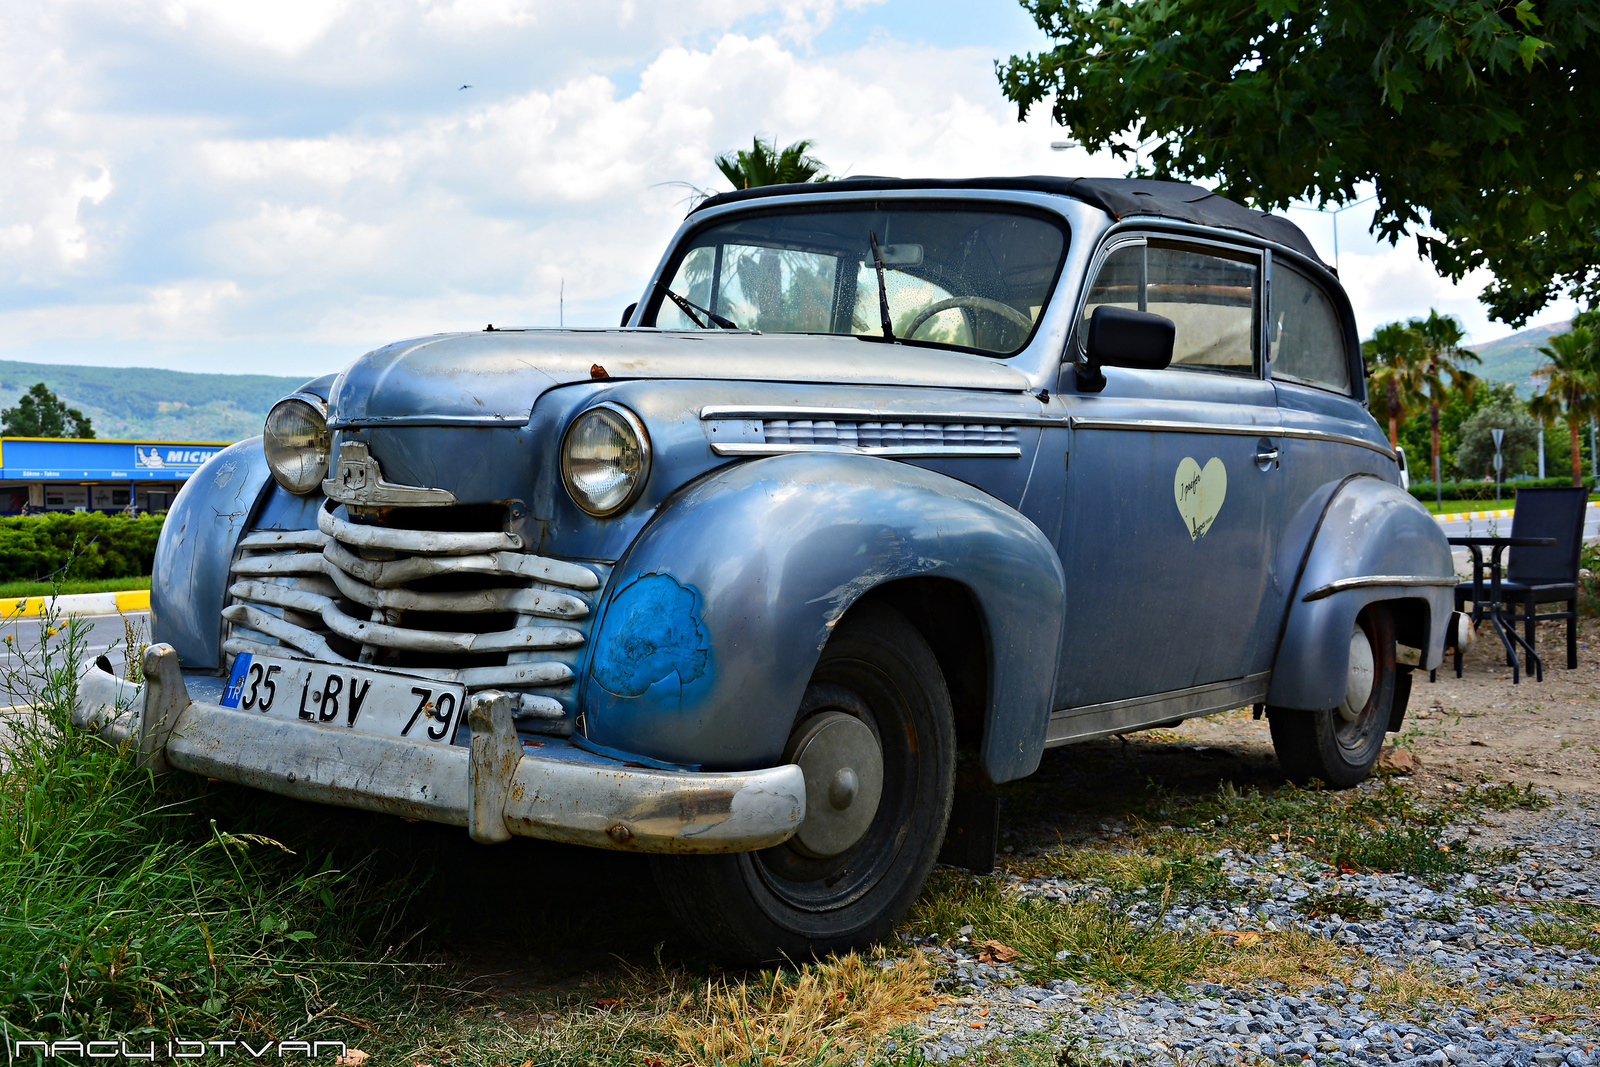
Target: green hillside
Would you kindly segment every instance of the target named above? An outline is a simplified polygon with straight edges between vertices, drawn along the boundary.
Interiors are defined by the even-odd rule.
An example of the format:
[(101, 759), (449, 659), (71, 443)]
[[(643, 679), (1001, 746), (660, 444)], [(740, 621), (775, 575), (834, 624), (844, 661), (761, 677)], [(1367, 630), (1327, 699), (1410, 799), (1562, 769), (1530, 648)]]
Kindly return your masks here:
[(1482, 366), (1473, 370), (1482, 378), (1493, 381), (1514, 383), (1520, 396), (1525, 398), (1533, 394), (1536, 385), (1530, 373), (1545, 360), (1537, 351), (1551, 336), (1568, 331), (1572, 326), (1569, 320), (1530, 328), (1497, 340), (1469, 347), (1482, 359)]
[(42, 381), (68, 403), (90, 417), (97, 437), (166, 440), (235, 441), (258, 434), (270, 405), (308, 380), (303, 377), (193, 373), (157, 369), (77, 366), (0, 361), (0, 407), (10, 407), (32, 384)]

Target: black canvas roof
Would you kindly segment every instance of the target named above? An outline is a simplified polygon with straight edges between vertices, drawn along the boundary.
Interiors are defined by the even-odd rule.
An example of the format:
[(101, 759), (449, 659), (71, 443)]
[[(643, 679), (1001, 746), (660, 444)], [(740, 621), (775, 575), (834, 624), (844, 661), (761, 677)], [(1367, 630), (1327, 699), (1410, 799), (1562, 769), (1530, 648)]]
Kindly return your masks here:
[(978, 189), (1043, 192), (1073, 197), (1103, 210), (1116, 219), (1132, 216), (1154, 216), (1240, 231), (1287, 246), (1318, 262), (1322, 262), (1301, 229), (1286, 218), (1254, 211), (1202, 187), (1187, 183), (1144, 179), (1080, 178), (1039, 175), (1031, 176), (954, 179), (909, 179), (874, 177), (855, 177), (820, 183), (771, 185), (719, 194), (700, 203), (690, 214), (716, 206), (777, 195), (843, 193), (879, 190), (937, 190)]

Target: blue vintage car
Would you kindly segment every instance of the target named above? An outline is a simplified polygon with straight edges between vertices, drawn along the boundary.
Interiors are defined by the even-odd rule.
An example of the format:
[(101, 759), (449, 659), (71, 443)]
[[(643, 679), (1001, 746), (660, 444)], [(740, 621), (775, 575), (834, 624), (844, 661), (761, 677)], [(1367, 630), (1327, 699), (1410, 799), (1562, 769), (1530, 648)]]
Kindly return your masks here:
[(1286, 775), (1346, 787), (1364, 778), (1404, 714), (1414, 670), (1435, 668), (1452, 633), (1453, 560), (1435, 521), (1400, 486), (1396, 457), (1366, 410), (1363, 365), (1348, 298), (1297, 227), (1186, 184), (1038, 177), (945, 181), (866, 178), (725, 193), (692, 210), (620, 328), (445, 333), (381, 347), (277, 403), (261, 436), (221, 452), (189, 480), (170, 512), (156, 558), (151, 646), (139, 686), (92, 667), (81, 679), (79, 720), (135, 742), (145, 761), (297, 797), (463, 826), (482, 843), (524, 836), (650, 853), (665, 899), (696, 938), (729, 955), (763, 959), (855, 948), (887, 932), (914, 900), (951, 829), (947, 858), (992, 863), (995, 785), (1030, 775), (1046, 748), (1251, 705), (1265, 712)]

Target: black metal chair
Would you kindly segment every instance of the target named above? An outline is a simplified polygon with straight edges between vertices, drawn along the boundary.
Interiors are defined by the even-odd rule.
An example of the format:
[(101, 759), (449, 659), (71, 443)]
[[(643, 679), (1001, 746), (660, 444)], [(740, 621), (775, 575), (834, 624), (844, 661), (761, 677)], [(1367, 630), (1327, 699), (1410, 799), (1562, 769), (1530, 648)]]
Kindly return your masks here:
[[(1577, 668), (1577, 612), (1579, 563), (1588, 491), (1583, 487), (1518, 490), (1510, 539), (1541, 538), (1554, 541), (1543, 547), (1511, 546), (1509, 561), (1497, 584), (1498, 601), (1481, 602), (1473, 596), (1475, 586), (1481, 598), (1490, 576), (1476, 572), (1473, 580), (1456, 585), (1455, 604), (1458, 611), (1466, 601), (1473, 601), (1472, 620), (1475, 625), (1480, 619), (1497, 617), (1513, 628), (1520, 619), (1524, 628), (1524, 643), (1529, 652), (1528, 670), (1534, 669), (1533, 649), (1537, 621), (1567, 620), (1567, 668)], [(1566, 611), (1539, 613), (1538, 605), (1565, 601)], [(1475, 551), (1475, 570), (1480, 572), (1488, 567)], [(1460, 657), (1457, 653), (1455, 667), (1460, 675)]]

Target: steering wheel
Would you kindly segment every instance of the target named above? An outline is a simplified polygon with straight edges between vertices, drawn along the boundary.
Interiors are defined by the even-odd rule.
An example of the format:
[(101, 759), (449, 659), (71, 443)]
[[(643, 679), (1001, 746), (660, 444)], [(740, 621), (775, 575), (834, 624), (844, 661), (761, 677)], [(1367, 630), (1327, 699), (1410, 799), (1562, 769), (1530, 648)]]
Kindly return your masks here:
[(1016, 309), (1004, 303), (990, 299), (976, 296), (956, 296), (937, 301), (920, 310), (904, 331), (905, 337), (912, 337), (927, 320), (944, 311), (953, 308), (969, 308), (988, 311), (999, 315), (1018, 325), (1025, 331), (1032, 330), (1033, 320)]

